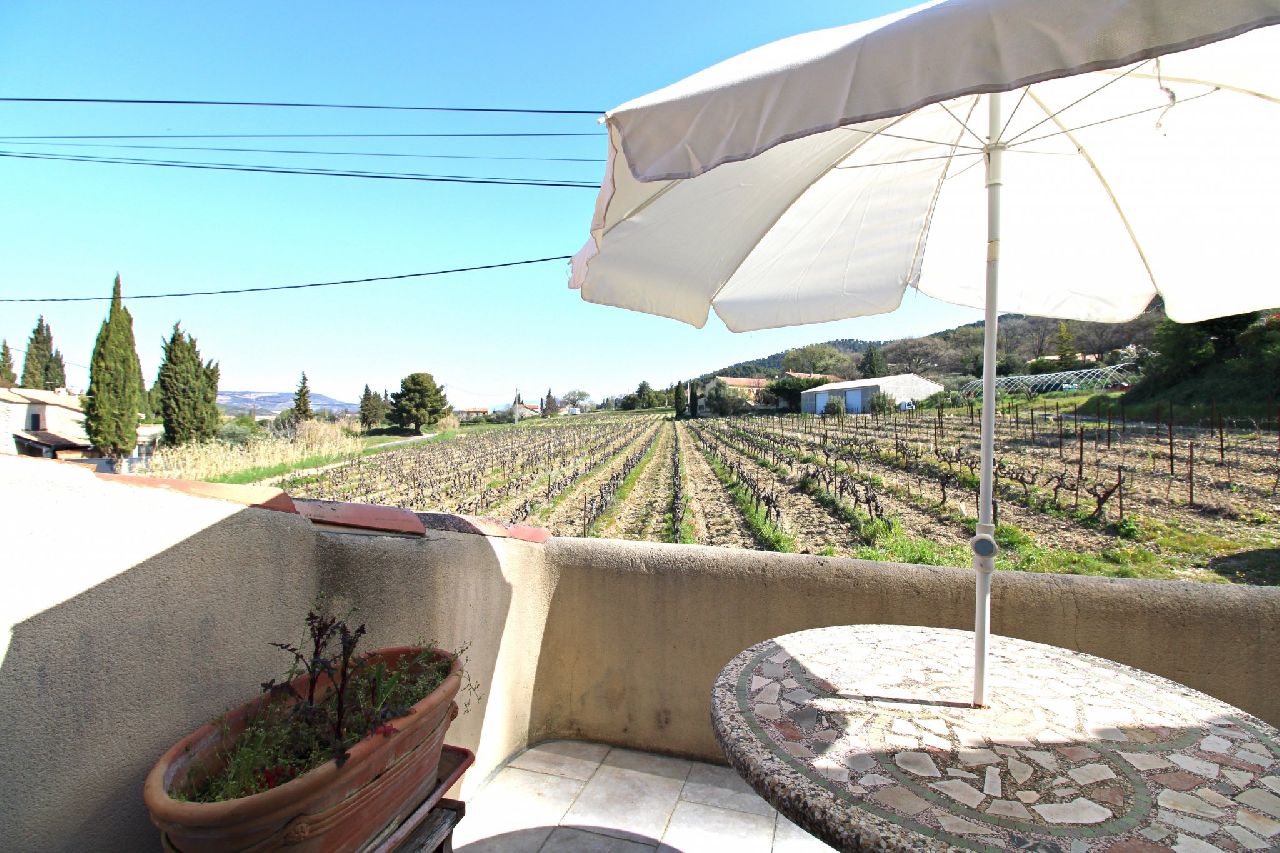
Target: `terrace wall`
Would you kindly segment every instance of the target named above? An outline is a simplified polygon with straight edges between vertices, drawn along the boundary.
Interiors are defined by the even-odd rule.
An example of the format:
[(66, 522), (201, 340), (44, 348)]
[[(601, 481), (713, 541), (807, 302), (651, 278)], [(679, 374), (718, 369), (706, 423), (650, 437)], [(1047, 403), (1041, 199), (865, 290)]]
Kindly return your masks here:
[[(583, 737), (642, 749), (720, 760), (708, 721), (709, 688), (720, 667), (739, 650), (769, 636), (819, 625), (874, 622), (967, 627), (972, 620), (972, 575), (963, 570), (607, 540), (550, 539), (450, 517), (427, 517), (427, 528), (399, 519), (343, 531), (324, 520), (332, 507), (302, 508), (265, 493), (254, 498), (274, 511), (162, 489), (143, 489), (55, 462), (0, 459), (0, 509), (10, 532), (0, 609), (9, 632), (0, 672), (0, 849), (153, 849), (157, 839), (141, 804), (141, 783), (154, 760), (177, 739), (248, 695), (286, 663), (268, 642), (299, 639), (302, 615), (321, 591), (370, 625), (369, 647), (432, 638), (449, 648), (470, 642), (469, 667), (484, 695), (450, 730), (449, 741), (476, 750), (478, 760), (460, 791), (465, 796), (525, 745), (554, 737)], [(1276, 723), (1280, 721), (1280, 590), (1001, 573), (994, 584), (993, 627), (996, 632), (1099, 654), (1187, 683)]]

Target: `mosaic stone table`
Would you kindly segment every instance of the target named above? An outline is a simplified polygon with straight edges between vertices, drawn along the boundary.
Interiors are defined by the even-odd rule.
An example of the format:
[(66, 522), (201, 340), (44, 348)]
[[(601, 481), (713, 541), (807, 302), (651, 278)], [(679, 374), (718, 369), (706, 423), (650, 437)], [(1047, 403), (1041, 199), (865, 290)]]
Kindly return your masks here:
[(1177, 683), (1094, 656), (1000, 636), (991, 636), (986, 709), (972, 709), (972, 633), (954, 630), (874, 625), (815, 629), (768, 640), (739, 654), (721, 672), (712, 693), (712, 716), (717, 738), (734, 768), (784, 815), (835, 847), (847, 850), (1016, 850), (1067, 853), (1090, 851), (1280, 850), (1280, 734), (1249, 714)]

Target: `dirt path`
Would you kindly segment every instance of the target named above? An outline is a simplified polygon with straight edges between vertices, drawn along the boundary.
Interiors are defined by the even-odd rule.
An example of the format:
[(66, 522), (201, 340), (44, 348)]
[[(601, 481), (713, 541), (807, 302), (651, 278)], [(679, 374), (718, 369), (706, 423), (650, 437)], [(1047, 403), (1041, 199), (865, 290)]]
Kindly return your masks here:
[(556, 536), (583, 536), (582, 511), (583, 498), (591, 493), (617, 470), (632, 451), (644, 445), (663, 422), (655, 421), (652, 426), (647, 427), (631, 442), (626, 445), (596, 471), (574, 484), (564, 493), (546, 518), (531, 522), (548, 529)]
[(707, 436), (728, 456), (741, 464), (748, 473), (762, 483), (775, 482), (782, 530), (795, 537), (795, 548), (797, 553), (822, 553), (848, 555), (859, 544), (846, 523), (832, 514), (808, 495), (798, 490), (793, 482), (779, 478), (777, 474), (754, 461), (734, 447), (724, 443), (721, 436), (707, 431)]
[(662, 542), (667, 540), (668, 531), (664, 529), (664, 519), (669, 510), (672, 496), (672, 474), (671, 457), (674, 429), (671, 423), (664, 422), (660, 427), (660, 433), (652, 456), (609, 527), (601, 531), (600, 535), (604, 537)]
[(747, 549), (758, 549), (758, 545), (730, 496), (726, 492), (700, 451), (692, 435), (683, 423), (677, 423), (674, 429), (679, 430), (684, 463), (687, 471), (686, 487), (690, 498), (690, 506), (695, 533), (700, 544)]

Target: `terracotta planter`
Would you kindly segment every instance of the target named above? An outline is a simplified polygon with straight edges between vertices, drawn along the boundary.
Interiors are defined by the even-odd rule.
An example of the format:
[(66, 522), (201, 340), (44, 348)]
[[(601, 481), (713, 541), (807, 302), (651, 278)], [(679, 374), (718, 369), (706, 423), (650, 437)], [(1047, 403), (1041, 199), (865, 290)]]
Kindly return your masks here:
[[(353, 746), (341, 769), (333, 759), (276, 788), (247, 797), (215, 803), (196, 803), (172, 799), (168, 792), (184, 784), (189, 772), (214, 760), (215, 751), (233, 741), (244, 728), (246, 716), (267, 700), (264, 695), (226, 715), (225, 725), (208, 723), (173, 746), (151, 770), (144, 785), (144, 799), (153, 822), (160, 828), (165, 849), (187, 853), (285, 849), (300, 851), (351, 851), (359, 848), (387, 825), (405, 816), (433, 788), (446, 729), (458, 712), (453, 700), (461, 685), (460, 662), (455, 660), (448, 676), (438, 688), (413, 706), (408, 715), (389, 722), (398, 732), (389, 736), (372, 734)], [(420, 648), (398, 647), (371, 652), (367, 658), (392, 663), (420, 652)], [(294, 682), (295, 688), (305, 689), (305, 675)]]

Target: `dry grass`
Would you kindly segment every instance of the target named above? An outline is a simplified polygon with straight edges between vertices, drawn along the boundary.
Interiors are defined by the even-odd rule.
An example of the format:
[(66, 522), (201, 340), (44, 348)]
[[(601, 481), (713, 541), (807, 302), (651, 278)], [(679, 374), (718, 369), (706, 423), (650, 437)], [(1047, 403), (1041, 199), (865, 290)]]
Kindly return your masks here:
[(134, 472), (146, 476), (194, 480), (207, 480), (221, 478), (250, 469), (269, 469), (319, 457), (354, 457), (360, 454), (362, 446), (358, 437), (349, 434), (338, 424), (309, 421), (299, 425), (292, 435), (276, 435), (252, 440), (242, 445), (234, 445), (216, 441), (172, 447), (159, 447), (145, 469)]

